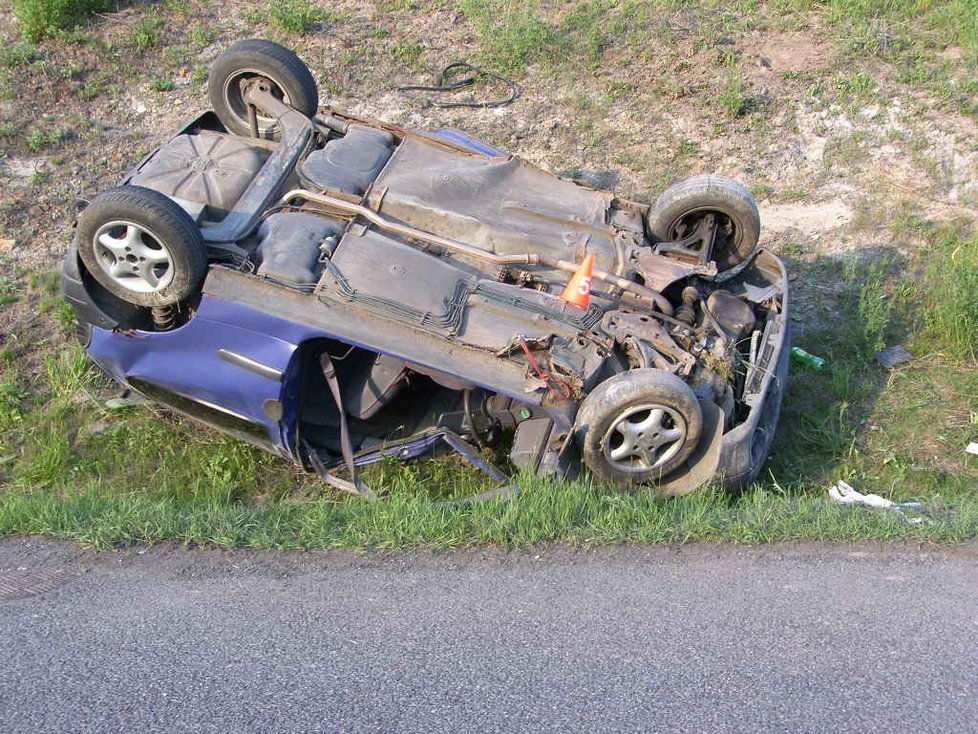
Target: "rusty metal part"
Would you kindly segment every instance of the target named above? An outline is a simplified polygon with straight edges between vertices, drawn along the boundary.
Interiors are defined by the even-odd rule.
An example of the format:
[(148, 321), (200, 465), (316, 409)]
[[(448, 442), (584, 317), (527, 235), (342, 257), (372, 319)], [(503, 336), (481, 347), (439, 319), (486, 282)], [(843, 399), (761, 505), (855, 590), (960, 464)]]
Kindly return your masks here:
[(154, 307), (150, 310), (155, 330), (158, 331), (167, 331), (173, 329), (176, 325), (178, 311), (176, 305), (167, 305), (169, 306)]
[[(580, 264), (558, 259), (553, 259), (533, 252), (515, 255), (498, 255), (474, 246), (424, 231), (389, 219), (369, 208), (328, 194), (295, 189), (282, 196), (279, 203), (283, 207), (296, 198), (320, 204), (336, 212), (362, 217), (377, 227), (405, 237), (429, 243), (464, 256), (498, 265), (539, 265), (575, 274)], [(621, 289), (640, 299), (656, 306), (665, 314), (671, 316), (673, 312), (672, 306), (662, 294), (625, 278), (600, 270), (595, 270), (592, 274), (593, 278)]]
[(645, 340), (627, 335), (621, 343), (622, 351), (628, 360), (630, 369), (648, 368), (652, 367), (671, 371), (673, 366)]
[(694, 286), (688, 286), (683, 289), (682, 296), (683, 303), (679, 308), (675, 315), (676, 319), (692, 327), (695, 320), (696, 312), (695, 306), (699, 298), (699, 292)]
[(622, 344), (630, 337), (647, 341), (653, 349), (671, 363), (668, 369), (684, 376), (691, 374), (697, 363), (696, 358), (677, 344), (671, 335), (660, 322), (643, 314), (620, 311), (613, 311), (605, 314), (600, 327)]
[(672, 253), (691, 258), (695, 261), (704, 262), (710, 262), (718, 225), (714, 212), (709, 212), (704, 215), (689, 234), (677, 240), (659, 243), (656, 247), (656, 251), (661, 254)]
[(566, 400), (570, 398), (572, 394), (572, 387), (567, 381), (549, 370), (545, 370), (539, 363), (534, 356), (525, 338), (518, 337), (519, 345), (538, 378), (547, 384), (547, 391), (555, 400)]
[(676, 281), (695, 275), (710, 277), (717, 274), (716, 264), (712, 262), (692, 262), (674, 257), (664, 255), (648, 247), (631, 248), (628, 254), (628, 260), (633, 265), (644, 280), (646, 285), (656, 290), (661, 291)]
[(220, 223), (201, 227), (201, 233), (209, 248), (241, 256), (246, 255), (245, 251), (234, 243), (246, 236), (253, 230), (262, 214), (267, 208), (287, 177), (292, 174), (298, 161), (305, 153), (313, 138), (313, 125), (307, 117), (277, 99), (268, 91), (252, 84), (245, 93), (245, 102), (276, 118), (282, 130), (282, 140), (238, 200), (234, 207)]
[[(514, 210), (526, 215), (557, 225), (563, 224), (566, 220), (561, 214), (548, 212), (536, 209), (520, 201), (507, 199), (502, 202), (503, 210)], [(596, 226), (583, 221), (573, 222), (576, 228), (607, 237), (614, 238), (616, 230), (608, 225)]]
[(260, 132), (258, 122), (257, 109), (254, 104), (249, 103), (247, 106), (249, 125), (251, 133), (251, 137), (256, 138), (260, 138)]
[(317, 115), (311, 119), (317, 128), (322, 128), (321, 132), (337, 132), (341, 134), (345, 134), (350, 124), (342, 120), (331, 114)]

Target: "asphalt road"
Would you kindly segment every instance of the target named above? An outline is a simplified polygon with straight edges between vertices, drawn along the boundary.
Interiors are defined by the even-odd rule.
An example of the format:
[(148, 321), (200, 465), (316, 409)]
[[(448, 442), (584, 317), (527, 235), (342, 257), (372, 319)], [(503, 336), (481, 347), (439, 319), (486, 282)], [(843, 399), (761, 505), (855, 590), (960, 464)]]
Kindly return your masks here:
[(820, 546), (637, 548), (360, 556), (348, 553), (271, 554), (152, 548), (99, 555), (49, 541), (15, 538), (0, 541), (0, 732), (18, 732), (726, 732), (978, 732), (978, 548), (923, 552), (912, 547)]

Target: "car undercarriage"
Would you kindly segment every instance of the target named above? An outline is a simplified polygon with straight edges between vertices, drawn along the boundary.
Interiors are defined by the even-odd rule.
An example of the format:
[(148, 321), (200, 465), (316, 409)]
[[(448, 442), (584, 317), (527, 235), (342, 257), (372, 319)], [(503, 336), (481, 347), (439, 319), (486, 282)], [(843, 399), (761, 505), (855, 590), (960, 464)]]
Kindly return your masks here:
[[(714, 480), (734, 489), (754, 479), (770, 448), (787, 371), (788, 297), (785, 269), (775, 255), (757, 246), (761, 225), (753, 199), (744, 187), (721, 176), (693, 176), (669, 186), (651, 207), (553, 175), (457, 131), (422, 133), (320, 107), (311, 74), (293, 53), (268, 41), (242, 41), (216, 61), (209, 87), (212, 107), (128, 172), (119, 186), (95, 197), (82, 212), (61, 279), (91, 357), (118, 383), (303, 465), (339, 489), (370, 495), (356, 468), (384, 457), (413, 458), (443, 448), (461, 452), (501, 480), (474, 450), (513, 430), (510, 458), (519, 469), (568, 477), (584, 468), (616, 486), (679, 495)], [(579, 299), (565, 296), (569, 280), (582, 289)]]

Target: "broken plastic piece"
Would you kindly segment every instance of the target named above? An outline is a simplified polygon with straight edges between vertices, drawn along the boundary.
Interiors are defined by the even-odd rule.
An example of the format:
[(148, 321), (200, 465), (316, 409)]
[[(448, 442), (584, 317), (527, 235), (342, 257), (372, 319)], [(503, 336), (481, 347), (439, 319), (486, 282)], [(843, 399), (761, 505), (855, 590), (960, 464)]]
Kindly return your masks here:
[[(896, 506), (894, 502), (875, 494), (863, 494), (856, 490), (851, 485), (840, 479), (835, 486), (829, 488), (829, 496), (835, 501), (841, 504), (861, 504), (872, 507), (890, 508)], [(919, 506), (919, 503), (908, 503), (908, 506)]]
[(965, 450), (967, 454), (968, 453), (974, 455), (978, 455), (978, 442), (972, 442), (968, 444)]
[(900, 364), (913, 360), (914, 356), (901, 345), (894, 345), (883, 349), (875, 353), (874, 357), (879, 364), (886, 368), (890, 369)]

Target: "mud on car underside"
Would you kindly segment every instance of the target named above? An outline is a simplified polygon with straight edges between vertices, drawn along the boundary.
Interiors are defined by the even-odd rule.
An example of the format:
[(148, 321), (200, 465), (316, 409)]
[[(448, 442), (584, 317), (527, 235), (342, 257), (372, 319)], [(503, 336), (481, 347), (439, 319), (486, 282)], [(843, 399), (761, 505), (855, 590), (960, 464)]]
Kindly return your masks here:
[[(454, 130), (425, 134), (319, 107), (313, 78), (295, 54), (271, 42), (251, 40), (237, 43), (217, 59), (208, 85), (212, 107), (134, 167), (117, 187), (95, 197), (81, 214), (63, 272), (63, 291), (74, 306), (89, 356), (119, 383), (318, 472), (335, 487), (365, 493), (355, 468), (384, 456), (415, 457), (445, 446), (479, 460), (471, 445), (493, 443), (505, 429), (513, 429), (511, 457), (516, 467), (570, 477), (584, 465), (600, 478), (626, 488), (649, 487), (666, 494), (686, 493), (714, 478), (735, 488), (755, 478), (771, 444), (787, 370), (788, 296), (784, 266), (772, 253), (756, 247), (761, 225), (752, 196), (738, 183), (719, 176), (693, 176), (671, 185), (651, 207), (554, 176)], [(334, 470), (345, 463), (347, 479)]]

